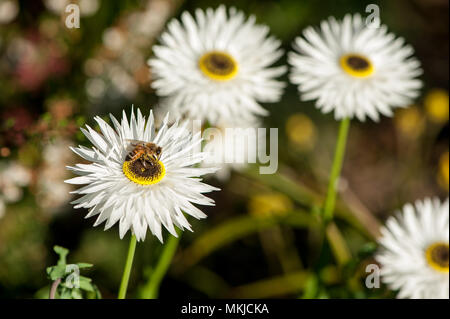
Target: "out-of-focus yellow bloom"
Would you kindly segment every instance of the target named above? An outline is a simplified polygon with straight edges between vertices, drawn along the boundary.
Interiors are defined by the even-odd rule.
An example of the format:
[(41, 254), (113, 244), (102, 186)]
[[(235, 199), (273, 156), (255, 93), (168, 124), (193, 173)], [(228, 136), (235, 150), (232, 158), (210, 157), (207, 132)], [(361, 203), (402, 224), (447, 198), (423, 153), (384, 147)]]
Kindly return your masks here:
[(449, 119), (449, 97), (448, 92), (442, 89), (433, 89), (426, 95), (424, 103), (426, 112), (428, 116), (433, 122), (440, 123), (446, 123)]
[(290, 141), (300, 149), (304, 151), (311, 150), (314, 146), (316, 142), (317, 136), (316, 128), (314, 124), (309, 117), (301, 113), (297, 113), (289, 117), (289, 118), (286, 124), (286, 134)]
[(446, 190), (447, 191), (449, 191), (449, 152), (447, 151), (441, 155), (439, 162), (438, 177), (438, 182), (442, 188)]
[(404, 109), (399, 110), (396, 114), (394, 119), (396, 127), (399, 132), (406, 137), (413, 139), (419, 137), (423, 132), (425, 128), (426, 123), (424, 117), (417, 106), (411, 106)]
[(251, 197), (248, 205), (249, 213), (252, 215), (260, 217), (268, 217), (274, 215), (282, 215), (292, 210), (293, 208), (293, 204), (290, 198), (280, 193), (268, 193), (262, 194), (255, 195)]
[(319, 275), (322, 281), (329, 284), (333, 284), (337, 283), (340, 279), (340, 275), (339, 271), (336, 266), (330, 265), (329, 265), (325, 267), (320, 271)]

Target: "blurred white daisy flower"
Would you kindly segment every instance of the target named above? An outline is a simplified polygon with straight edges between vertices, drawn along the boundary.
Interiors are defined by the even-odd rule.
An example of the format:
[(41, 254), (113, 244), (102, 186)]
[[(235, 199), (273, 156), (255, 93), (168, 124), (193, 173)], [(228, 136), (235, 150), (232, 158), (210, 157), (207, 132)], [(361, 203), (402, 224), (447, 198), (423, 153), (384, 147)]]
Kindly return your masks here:
[(75, 160), (75, 154), (67, 151), (67, 149), (73, 145), (71, 141), (61, 138), (55, 138), (51, 142), (43, 144), (42, 155), (42, 164), (38, 171), (37, 178), (37, 186), (36, 203), (42, 208), (42, 212), (49, 215), (56, 214), (63, 212), (70, 198), (70, 191), (74, 189), (74, 187), (63, 182), (69, 177), (71, 173), (67, 171), (66, 166), (68, 163), (73, 164)]
[(13, 161), (8, 163), (4, 165), (0, 165), (0, 198), (6, 203), (13, 203), (17, 202), (21, 200), (23, 196), (23, 189), (21, 188), (28, 186), (30, 183), (32, 178), (32, 174), (30, 169), (17, 162)]
[(0, 168), (0, 186), (4, 183), (10, 183), (22, 187), (28, 186), (31, 181), (32, 175), (30, 169), (26, 168), (26, 167), (19, 163), (14, 161), (15, 162), (10, 162), (7, 166)]
[(289, 63), (293, 66), (290, 76), (291, 81), (298, 86), (302, 100), (316, 100), (316, 106), (324, 113), (334, 112), (336, 120), (356, 117), (363, 122), (367, 116), (375, 121), (379, 121), (379, 115), (392, 116), (392, 109), (398, 107), (407, 107), (416, 96), (423, 83), (416, 78), (422, 73), (419, 61), (413, 57), (413, 48), (409, 45), (405, 45), (404, 38), (396, 38), (394, 34), (388, 33), (386, 25), (375, 28), (367, 27), (359, 14), (354, 15), (346, 15), (342, 21), (338, 21), (333, 17), (321, 23), (319, 31), (310, 26), (304, 30), (303, 37), (295, 38), (294, 49), (298, 52), (290, 52), (288, 58)]
[(215, 175), (219, 179), (223, 181), (228, 180), (233, 170), (239, 170), (243, 169), (250, 163), (256, 163), (257, 159), (257, 143), (262, 140), (258, 135), (262, 133), (257, 128), (261, 126), (259, 120), (255, 119), (251, 121), (233, 121), (233, 124), (225, 122), (219, 122), (217, 126), (208, 128), (202, 133), (205, 140), (205, 144), (203, 150), (207, 155), (202, 163), (202, 167), (214, 166), (219, 168)]
[(7, 0), (5, 1), (0, 1), (0, 24), (7, 24), (13, 21), (16, 17), (19, 12), (19, 7), (16, 0)]
[(417, 299), (422, 298), (449, 298), (449, 199), (442, 203), (436, 198), (416, 202), (415, 206), (408, 204), (403, 207), (403, 212), (398, 214), (398, 218), (390, 217), (381, 231), (382, 235), (379, 241), (382, 250), (376, 255), (376, 259), (382, 266), (381, 273), (383, 281), (393, 290), (399, 290), (397, 297)]
[[(192, 135), (184, 125), (179, 126), (177, 122), (169, 127), (167, 116), (159, 130), (155, 132), (153, 115), (151, 111), (147, 122), (138, 108), (136, 117), (133, 111), (129, 122), (124, 111), (121, 122), (111, 115), (111, 119), (114, 129), (99, 117), (94, 118), (100, 127), (101, 135), (88, 126), (82, 131), (95, 147), (89, 148), (82, 146), (71, 149), (91, 164), (79, 164), (68, 168), (79, 176), (66, 181), (72, 184), (88, 184), (72, 192), (83, 196), (72, 202), (76, 208), (89, 208), (88, 217), (98, 215), (94, 227), (106, 221), (105, 230), (119, 222), (120, 239), (130, 229), (139, 241), (145, 239), (147, 228), (162, 242), (161, 224), (173, 235), (177, 236), (174, 226), (191, 230), (189, 223), (183, 213), (185, 213), (199, 219), (207, 216), (192, 204), (214, 205), (214, 201), (202, 194), (218, 189), (201, 182), (200, 175), (215, 172), (215, 168), (198, 168), (193, 166), (202, 161), (205, 154), (195, 150), (201, 143), (200, 134)], [(152, 144), (143, 148), (139, 141)]]
[(212, 125), (216, 125), (217, 121), (225, 119), (250, 118), (254, 115), (266, 115), (267, 111), (259, 105), (259, 102), (277, 102), (280, 98), (285, 84), (275, 79), (286, 71), (285, 66), (271, 67), (282, 55), (281, 42), (269, 35), (269, 27), (255, 24), (254, 15), (246, 19), (244, 14), (233, 8), (227, 10), (223, 5), (214, 10), (210, 8), (205, 11), (197, 9), (194, 16), (186, 12), (181, 15), (181, 21), (174, 19), (168, 25), (168, 30), (161, 35), (161, 44), (153, 47), (155, 57), (149, 60), (153, 78), (152, 86), (160, 96), (167, 97), (166, 103), (172, 112), (192, 118), (206, 120)]

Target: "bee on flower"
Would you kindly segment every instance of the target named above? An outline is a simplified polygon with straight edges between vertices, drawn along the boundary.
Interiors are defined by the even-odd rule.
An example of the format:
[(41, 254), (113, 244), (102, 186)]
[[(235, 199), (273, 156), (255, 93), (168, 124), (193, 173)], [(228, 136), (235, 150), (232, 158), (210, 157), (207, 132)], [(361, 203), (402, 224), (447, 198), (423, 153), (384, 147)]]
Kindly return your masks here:
[(218, 189), (202, 182), (200, 178), (204, 174), (216, 172), (214, 167), (200, 168), (194, 166), (204, 160), (205, 154), (194, 150), (202, 141), (200, 134), (192, 135), (187, 129), (185, 124), (181, 125), (177, 122), (169, 126), (167, 115), (159, 130), (155, 130), (152, 111), (147, 120), (138, 108), (136, 115), (133, 110), (129, 121), (124, 111), (120, 122), (111, 114), (112, 127), (99, 117), (94, 117), (101, 130), (101, 135), (89, 127), (81, 130), (93, 145), (92, 149), (82, 146), (71, 149), (90, 164), (78, 164), (67, 168), (79, 176), (66, 181), (67, 183), (84, 186), (72, 192), (82, 196), (72, 202), (75, 208), (85, 208), (89, 210), (87, 217), (97, 216), (94, 227), (106, 221), (105, 230), (119, 222), (119, 233), (121, 239), (130, 229), (138, 241), (144, 240), (148, 229), (162, 242), (162, 225), (173, 235), (177, 236), (174, 225), (181, 229), (192, 229), (185, 214), (192, 216), (198, 219), (207, 217), (204, 213), (194, 205), (214, 205), (214, 201), (202, 194)]

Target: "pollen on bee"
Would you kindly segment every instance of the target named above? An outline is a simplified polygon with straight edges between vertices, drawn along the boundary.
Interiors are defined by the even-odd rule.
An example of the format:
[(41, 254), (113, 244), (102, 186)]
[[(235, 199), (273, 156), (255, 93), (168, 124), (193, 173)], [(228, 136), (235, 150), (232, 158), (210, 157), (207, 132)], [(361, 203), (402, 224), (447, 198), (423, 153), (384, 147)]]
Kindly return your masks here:
[(151, 163), (138, 159), (133, 161), (129, 160), (125, 160), (123, 164), (123, 172), (126, 177), (133, 182), (142, 185), (148, 185), (155, 184), (161, 181), (165, 174), (165, 167), (161, 161)]

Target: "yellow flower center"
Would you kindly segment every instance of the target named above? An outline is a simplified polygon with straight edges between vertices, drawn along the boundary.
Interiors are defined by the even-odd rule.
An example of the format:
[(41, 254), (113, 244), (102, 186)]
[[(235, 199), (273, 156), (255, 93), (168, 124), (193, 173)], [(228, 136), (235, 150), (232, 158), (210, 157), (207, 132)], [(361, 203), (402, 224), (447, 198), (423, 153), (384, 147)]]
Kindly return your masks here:
[(346, 54), (340, 57), (340, 64), (343, 70), (350, 75), (356, 77), (362, 78), (370, 76), (374, 71), (373, 65), (370, 60), (363, 56), (356, 54)]
[(447, 243), (438, 242), (431, 245), (426, 249), (425, 253), (428, 264), (434, 269), (440, 272), (445, 273), (449, 273), (449, 244)]
[(148, 185), (155, 184), (161, 181), (165, 175), (165, 168), (161, 160), (153, 164), (147, 161), (142, 161), (139, 159), (132, 161), (124, 161), (123, 166), (123, 172), (126, 177), (133, 182), (137, 184), (144, 185)]
[(204, 73), (204, 75), (214, 80), (221, 81), (227, 81), (235, 77), (238, 71), (238, 67), (237, 63), (232, 56), (224, 52), (216, 51), (212, 51), (203, 55), (199, 60), (199, 66), (200, 70)]

